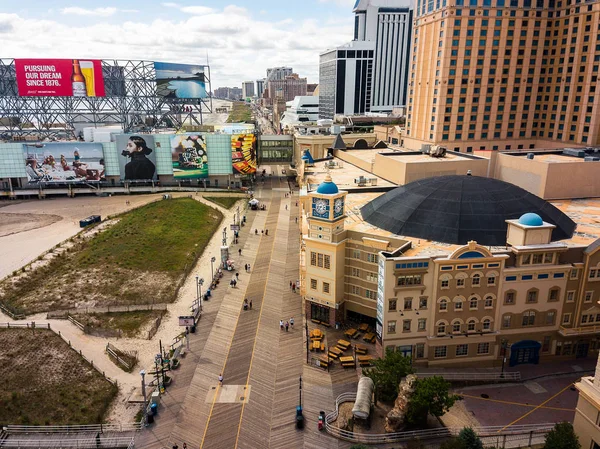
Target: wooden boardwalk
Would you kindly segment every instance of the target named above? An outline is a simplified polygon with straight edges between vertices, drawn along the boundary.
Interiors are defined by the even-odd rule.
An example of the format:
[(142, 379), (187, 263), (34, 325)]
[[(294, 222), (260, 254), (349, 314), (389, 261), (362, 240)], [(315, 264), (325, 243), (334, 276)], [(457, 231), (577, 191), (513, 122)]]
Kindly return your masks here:
[[(220, 286), (205, 308), (205, 312), (191, 341), (191, 351), (183, 361), (179, 370), (173, 372), (174, 382), (162, 398), (155, 424), (142, 431), (136, 442), (136, 447), (155, 449), (169, 448), (176, 443), (181, 448), (184, 441), (190, 449), (273, 448), (346, 448), (351, 446), (316, 430), (319, 410), (332, 411), (338, 391), (355, 389), (356, 372), (334, 369), (331, 373), (306, 365), (302, 297), (289, 289), (289, 282), (299, 280), (299, 259), (300, 237), (298, 225), (295, 221), (299, 209), (294, 205), (298, 197), (284, 198), (287, 183), (275, 177), (266, 180), (267, 188), (257, 191), (258, 198), (267, 205), (267, 212), (247, 212), (248, 225), (240, 233), (241, 260), (234, 255), (238, 268), (248, 262), (253, 267), (250, 274), (240, 271), (240, 281), (236, 289)], [(303, 431), (295, 428), (295, 414), (299, 399), (299, 376), (303, 378), (303, 404), (306, 427)], [(296, 328), (280, 331), (279, 320), (289, 321), (293, 316)], [(253, 300), (253, 310), (242, 311), (244, 297)], [(217, 385), (220, 372), (224, 377), (224, 386)], [(269, 236), (261, 236), (261, 229), (269, 229)], [(254, 228), (259, 230), (259, 236), (254, 235)]]

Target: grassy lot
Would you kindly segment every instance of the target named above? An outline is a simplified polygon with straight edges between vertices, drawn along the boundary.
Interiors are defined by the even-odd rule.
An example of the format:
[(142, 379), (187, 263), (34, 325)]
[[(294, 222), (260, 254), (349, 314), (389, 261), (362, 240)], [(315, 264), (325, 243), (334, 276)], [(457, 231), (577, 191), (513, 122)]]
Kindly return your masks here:
[(159, 303), (173, 302), (176, 297), (177, 288), (202, 252), (220, 223), (222, 215), (219, 211), (189, 198), (160, 201), (141, 207), (119, 217), (118, 221), (89, 239), (79, 238), (69, 250), (53, 258), (49, 263), (29, 271), (17, 278), (9, 278), (0, 285), (0, 300), (12, 308), (27, 314), (78, 307)]
[(213, 202), (218, 204), (223, 207), (230, 209), (234, 204), (243, 199), (244, 198), (234, 197), (203, 197), (206, 199)]
[[(92, 328), (101, 330), (106, 329), (115, 330), (120, 330), (123, 337), (132, 338), (138, 337), (139, 331), (144, 325), (164, 315), (168, 311), (164, 310), (141, 310), (139, 311), (80, 314), (72, 315), (76, 320), (85, 326), (89, 326)], [(140, 337), (145, 338), (146, 334)]]
[(117, 394), (117, 388), (107, 380), (84, 360), (59, 337), (50, 330), (36, 329), (35, 333), (29, 329), (0, 329), (0, 373), (5, 387), (0, 390), (0, 424), (43, 425), (90, 424), (103, 422), (108, 407)]
[(250, 122), (252, 121), (250, 105), (244, 102), (232, 102), (232, 109), (226, 123), (231, 123)]

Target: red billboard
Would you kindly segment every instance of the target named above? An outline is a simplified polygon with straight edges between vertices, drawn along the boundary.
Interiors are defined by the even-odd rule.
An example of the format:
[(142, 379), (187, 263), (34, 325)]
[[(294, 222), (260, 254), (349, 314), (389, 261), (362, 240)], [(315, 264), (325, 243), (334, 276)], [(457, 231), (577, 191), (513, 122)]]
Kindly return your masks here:
[(105, 97), (105, 90), (102, 69), (101, 60), (55, 59), (15, 59), (15, 67), (19, 96), (54, 96), (95, 97)]

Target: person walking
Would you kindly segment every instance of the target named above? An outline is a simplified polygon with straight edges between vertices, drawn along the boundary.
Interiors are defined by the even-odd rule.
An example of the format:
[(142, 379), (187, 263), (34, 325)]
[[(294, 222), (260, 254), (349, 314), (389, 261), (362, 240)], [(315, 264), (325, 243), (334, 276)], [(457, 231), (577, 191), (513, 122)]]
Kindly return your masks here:
[(293, 283), (291, 280), (289, 283), (290, 291), (292, 289), (292, 285)]
[(187, 445), (184, 441), (183, 445), (183, 449), (187, 449)]
[(296, 293), (296, 284), (294, 283), (292, 283), (292, 292), (295, 293)]
[(280, 320), (280, 329), (283, 330), (284, 328), (284, 324), (283, 320)]
[(298, 219), (299, 218), (295, 217), (295, 222), (298, 223)]
[(285, 324), (285, 328), (286, 332), (288, 332), (289, 326), (289, 322), (286, 321)]
[(248, 272), (248, 264), (245, 264), (244, 268), (245, 266), (245, 271)]
[(252, 300), (250, 300), (249, 303), (249, 309), (252, 310)]
[(238, 251), (239, 256), (241, 256), (242, 252), (242, 251), (241, 247)]
[(219, 385), (222, 386), (223, 384), (223, 378), (224, 380), (222, 373), (220, 373), (218, 377)]
[(247, 272), (250, 272), (251, 268), (251, 265), (249, 264), (248, 263)]
[(285, 210), (288, 210), (288, 206), (286, 204), (285, 206)]
[(236, 276), (236, 280), (239, 280), (239, 274), (237, 271), (235, 275)]
[(294, 319), (292, 316), (290, 319), (290, 323), (292, 330), (294, 327)]

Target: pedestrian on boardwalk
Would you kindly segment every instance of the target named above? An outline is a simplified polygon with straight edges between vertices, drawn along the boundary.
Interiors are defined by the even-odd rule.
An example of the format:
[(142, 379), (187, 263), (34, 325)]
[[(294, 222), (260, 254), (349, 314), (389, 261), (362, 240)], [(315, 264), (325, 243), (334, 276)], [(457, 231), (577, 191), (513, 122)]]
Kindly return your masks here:
[(221, 385), (223, 385), (223, 376), (221, 372), (218, 377), (219, 385), (223, 386)]
[(252, 309), (252, 300), (249, 301), (249, 307), (251, 311)]
[(299, 218), (295, 217), (295, 222), (298, 223), (298, 219)]
[(178, 446), (175, 442), (172, 447), (172, 449), (178, 449)]
[(296, 293), (296, 287), (295, 283), (292, 283), (292, 292), (295, 293)]
[(288, 206), (286, 204), (285, 206), (285, 210), (288, 210)]
[(245, 268), (246, 273), (248, 270), (248, 264), (244, 264), (246, 265), (244, 266)]
[(280, 329), (283, 330), (284, 328), (284, 324), (283, 320), (280, 320)]
[(256, 228), (255, 230), (255, 235), (259, 234), (258, 233), (258, 231)]
[(265, 236), (268, 236), (268, 229), (266, 229), (265, 232)]
[(292, 289), (292, 285), (293, 283), (291, 280), (289, 283), (290, 291)]
[(237, 282), (234, 278), (233, 280), (233, 287), (236, 288), (237, 284)]
[(288, 332), (289, 324), (290, 323), (286, 321), (285, 324), (285, 328), (286, 332)]
[(236, 276), (236, 280), (239, 280), (239, 274), (237, 271), (235, 275)]
[(261, 234), (264, 235), (264, 230), (261, 230)]
[(247, 272), (250, 272), (251, 268), (250, 264), (248, 264), (247, 268)]
[(238, 251), (239, 255), (240, 257), (242, 253), (242, 251), (241, 247)]
[(184, 441), (183, 445), (183, 449), (187, 449), (187, 445)]
[(290, 319), (290, 323), (292, 330), (294, 326), (294, 319), (292, 316)]

